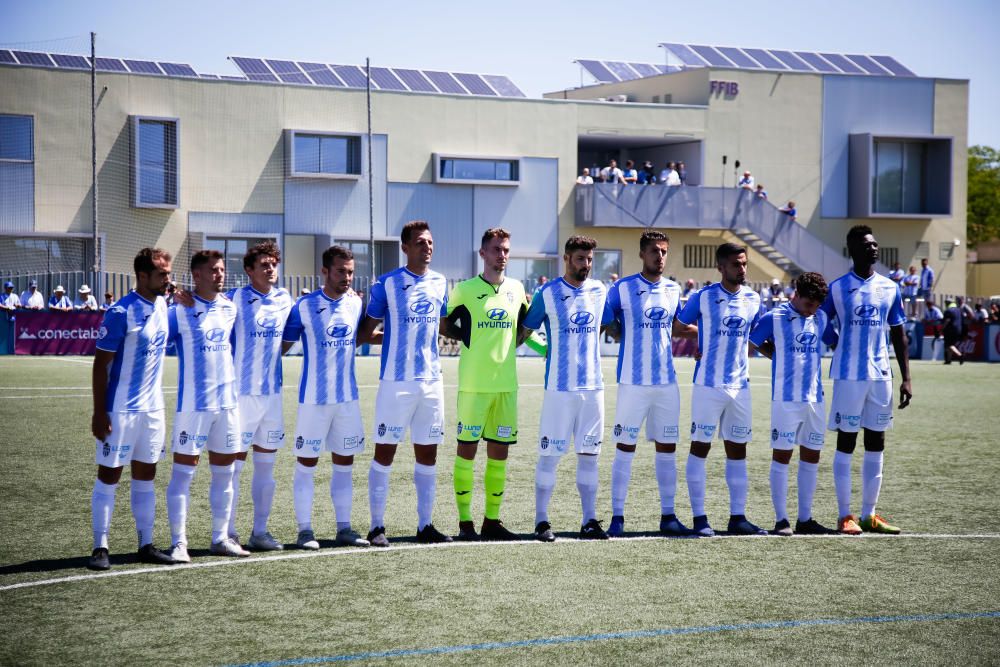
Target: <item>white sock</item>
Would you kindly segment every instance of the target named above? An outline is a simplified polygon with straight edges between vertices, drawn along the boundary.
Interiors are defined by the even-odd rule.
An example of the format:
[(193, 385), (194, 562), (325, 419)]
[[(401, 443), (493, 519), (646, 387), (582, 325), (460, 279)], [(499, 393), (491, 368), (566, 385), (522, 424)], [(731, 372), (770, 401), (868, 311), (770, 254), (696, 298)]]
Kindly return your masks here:
[(798, 521), (808, 521), (812, 516), (811, 510), (818, 477), (818, 463), (811, 463), (800, 460), (798, 467)]
[(676, 452), (655, 452), (655, 473), (661, 501), (661, 515), (667, 515), (675, 514), (674, 504), (676, 492)]
[(228, 534), (237, 534), (236, 523), (237, 510), (240, 493), (240, 476), (246, 462), (245, 460), (237, 459), (233, 463), (232, 488), (232, 499), (230, 517), (228, 527)]
[(293, 482), (294, 510), (299, 531), (311, 530), (311, 515), (314, 492), (314, 477), (316, 470), (316, 466), (306, 466), (297, 461), (294, 467)]
[(632, 469), (632, 464), (635, 452), (630, 452), (617, 449), (612, 466), (612, 482), (611, 495), (613, 516), (624, 516), (624, 511)]
[(379, 527), (384, 527), (384, 518), (389, 490), (389, 477), (392, 465), (381, 465), (373, 459), (370, 465), (368, 483), (371, 526), (372, 530)]
[(775, 512), (776, 521), (788, 520), (787, 505), (787, 495), (789, 472), (789, 465), (772, 460), (770, 467), (770, 490)]
[(93, 548), (108, 548), (108, 535), (115, 499), (117, 484), (106, 484), (96, 479), (92, 495), (92, 516)]
[(436, 465), (426, 465), (414, 463), (414, 482), (416, 490), (417, 500), (418, 530), (422, 530), (427, 525), (431, 523), (432, 514), (436, 491)]
[(276, 453), (254, 451), (252, 455), (254, 467), (251, 489), (254, 509), (253, 534), (264, 534), (267, 530), (267, 524), (271, 511), (276, 485), (273, 475)]
[(733, 460), (728, 458), (726, 462), (725, 475), (730, 494), (730, 515), (745, 515), (749, 481), (746, 459)]
[(696, 517), (705, 515), (706, 459), (689, 453), (686, 464), (686, 477), (690, 500), (692, 508), (692, 514)]
[(556, 470), (561, 457), (555, 456), (539, 456), (536, 468), (535, 482), (536, 500), (536, 514), (535, 519), (536, 525), (541, 522), (548, 522), (548, 507), (556, 482)]
[(330, 485), (330, 494), (335, 512), (338, 530), (351, 527), (351, 521), (353, 486), (352, 465), (346, 465), (334, 464)]
[(865, 451), (862, 467), (863, 485), (861, 518), (873, 516), (879, 496), (882, 482), (883, 451)]
[(174, 462), (172, 466), (172, 474), (166, 492), (168, 515), (172, 537), (172, 544), (187, 543), (186, 528), (187, 511), (189, 503), (190, 487), (198, 467)]
[(153, 539), (153, 533), (155, 513), (155, 489), (153, 480), (140, 480), (132, 479), (130, 487), (130, 502), (133, 516), (135, 520), (139, 548), (151, 543)]
[(834, 481), (837, 500), (839, 517), (841, 518), (851, 513), (850, 508), (851, 495), (852, 491), (851, 470), (851, 464), (852, 454), (839, 451), (835, 452), (833, 464)]
[(583, 520), (581, 525), (585, 525), (589, 521), (596, 518), (596, 504), (599, 484), (598, 459), (596, 455), (581, 455), (577, 456), (576, 484), (581, 500)]
[(228, 536), (229, 521), (233, 506), (233, 491), (232, 484), (234, 464), (224, 465), (210, 465), (211, 477), (210, 483), (209, 496), (212, 519), (212, 543), (217, 543), (225, 540)]

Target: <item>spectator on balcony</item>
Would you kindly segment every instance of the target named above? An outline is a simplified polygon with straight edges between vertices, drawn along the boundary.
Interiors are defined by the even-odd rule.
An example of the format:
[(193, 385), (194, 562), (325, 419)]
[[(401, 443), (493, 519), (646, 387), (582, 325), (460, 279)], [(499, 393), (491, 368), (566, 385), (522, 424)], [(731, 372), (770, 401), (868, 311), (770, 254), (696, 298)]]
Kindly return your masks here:
[(917, 307), (917, 302), (919, 291), (919, 285), (920, 281), (919, 277), (916, 273), (916, 268), (910, 265), (908, 274), (902, 279), (902, 294), (904, 301), (909, 304), (909, 315), (911, 319), (916, 319)]
[(20, 301), (17, 295), (13, 293), (14, 285), (11, 281), (4, 282), (4, 294), (0, 296), (0, 310), (4, 311), (9, 319), (13, 319), (15, 312), (20, 306)]
[(576, 180), (576, 184), (581, 185), (592, 185), (594, 181), (590, 174), (590, 168), (584, 167), (580, 176)]
[(987, 323), (990, 319), (990, 313), (986, 309), (983, 303), (979, 301), (976, 305), (975, 313), (976, 311), (976, 321), (982, 323)]
[(651, 185), (657, 182), (652, 162), (646, 160), (643, 166), (639, 171), (638, 176), (638, 183), (640, 184)]
[(20, 296), (20, 301), (22, 309), (35, 310), (41, 310), (45, 308), (45, 303), (44, 296), (37, 289), (37, 281), (33, 279), (29, 281), (28, 289), (23, 292)]
[(768, 197), (767, 193), (763, 185), (758, 183), (754, 192), (756, 200), (767, 201)]
[(919, 280), (920, 297), (926, 299), (933, 297), (933, 289), (935, 281), (935, 272), (929, 265), (928, 257), (921, 260), (922, 267)]
[(106, 311), (110, 309), (115, 303), (114, 296), (112, 292), (106, 292), (104, 295), (104, 302), (100, 306), (100, 311)]
[(611, 159), (608, 166), (602, 169), (600, 172), (602, 182), (611, 183), (625, 183), (623, 172), (617, 165), (617, 160)]
[(898, 261), (893, 264), (893, 270), (887, 276), (898, 286), (902, 287), (902, 282), (905, 274), (901, 267), (900, 263)]
[(676, 169), (676, 163), (672, 162), (669, 162), (663, 172), (661, 172), (660, 179), (663, 184), (672, 187), (676, 187), (681, 185), (681, 180)]
[(687, 185), (687, 172), (686, 167), (683, 161), (677, 163), (676, 168), (677, 173), (682, 185)]
[(623, 179), (626, 184), (636, 184), (638, 180), (638, 173), (634, 166), (634, 161), (630, 159), (626, 161), (626, 166), (623, 175)]
[(743, 177), (737, 182), (737, 187), (749, 191), (753, 192), (755, 189), (755, 180), (750, 171), (746, 170), (743, 174)]
[(58, 285), (55, 289), (53, 294), (48, 303), (49, 310), (68, 312), (73, 311), (73, 305), (71, 300), (66, 296), (64, 287), (62, 285)]
[(74, 303), (74, 309), (80, 311), (98, 311), (98, 305), (96, 300), (91, 293), (91, 290), (88, 285), (84, 284), (79, 288), (77, 297)]
[(796, 220), (797, 212), (794, 201), (789, 201), (786, 206), (780, 207), (779, 211), (786, 214), (792, 221)]

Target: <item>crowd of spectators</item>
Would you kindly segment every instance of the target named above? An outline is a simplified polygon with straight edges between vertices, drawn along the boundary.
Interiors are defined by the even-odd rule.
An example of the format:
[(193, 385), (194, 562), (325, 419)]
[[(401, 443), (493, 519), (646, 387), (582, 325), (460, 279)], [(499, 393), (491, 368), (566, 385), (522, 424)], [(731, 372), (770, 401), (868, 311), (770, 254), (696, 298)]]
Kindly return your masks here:
[(591, 167), (584, 167), (576, 180), (577, 185), (590, 185), (596, 183), (613, 183), (625, 185), (651, 185), (660, 184), (672, 187), (686, 185), (688, 176), (685, 163), (672, 161), (666, 163), (663, 169), (657, 172), (652, 161), (644, 161), (640, 167), (631, 159), (626, 161), (624, 170), (618, 166), (617, 160), (611, 159), (606, 167), (600, 168), (595, 164)]
[(14, 292), (14, 283), (8, 280), (4, 282), (4, 292), (0, 297), (0, 310), (11, 317), (17, 310), (32, 311), (73, 312), (98, 312), (108, 310), (115, 302), (114, 295), (110, 292), (104, 293), (104, 302), (99, 304), (88, 285), (84, 284), (79, 289), (76, 297), (72, 300), (62, 285), (57, 285), (47, 301), (39, 288), (36, 280), (29, 280), (28, 288), (18, 295)]

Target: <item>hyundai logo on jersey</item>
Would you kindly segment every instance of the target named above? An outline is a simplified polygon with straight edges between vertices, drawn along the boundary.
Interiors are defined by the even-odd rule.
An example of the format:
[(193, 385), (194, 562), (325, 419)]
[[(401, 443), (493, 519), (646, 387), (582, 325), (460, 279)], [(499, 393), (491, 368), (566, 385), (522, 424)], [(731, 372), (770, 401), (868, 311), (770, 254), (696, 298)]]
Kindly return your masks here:
[(811, 332), (806, 331), (798, 334), (795, 338), (796, 342), (802, 345), (807, 346), (812, 345), (816, 342), (817, 338), (816, 334)]
[(661, 320), (667, 316), (667, 311), (662, 307), (657, 306), (646, 309), (645, 313), (645, 317), (651, 320)]
[(508, 314), (506, 310), (501, 308), (494, 308), (488, 311), (487, 315), (489, 319), (498, 321), (503, 320), (507, 318)]
[(264, 329), (275, 329), (279, 324), (279, 318), (274, 315), (263, 315), (257, 319), (258, 326)]
[(428, 300), (421, 300), (412, 304), (410, 308), (414, 313), (421, 315), (427, 315), (432, 311), (434, 307), (432, 302)]
[(578, 326), (583, 326), (589, 324), (593, 321), (594, 317), (592, 313), (585, 311), (578, 311), (569, 318), (571, 323)]
[(205, 334), (205, 339), (213, 343), (220, 343), (224, 340), (226, 335), (224, 329), (220, 328), (214, 328), (210, 330)]
[(326, 333), (333, 338), (344, 338), (350, 335), (353, 331), (352, 326), (345, 324), (334, 324), (327, 328)]
[(742, 317), (733, 315), (734, 316), (729, 316), (724, 319), (723, 323), (727, 328), (734, 329), (742, 328), (747, 321)]
[(878, 308), (874, 305), (867, 304), (856, 307), (854, 311), (857, 316), (864, 318), (868, 318), (872, 317), (877, 314)]

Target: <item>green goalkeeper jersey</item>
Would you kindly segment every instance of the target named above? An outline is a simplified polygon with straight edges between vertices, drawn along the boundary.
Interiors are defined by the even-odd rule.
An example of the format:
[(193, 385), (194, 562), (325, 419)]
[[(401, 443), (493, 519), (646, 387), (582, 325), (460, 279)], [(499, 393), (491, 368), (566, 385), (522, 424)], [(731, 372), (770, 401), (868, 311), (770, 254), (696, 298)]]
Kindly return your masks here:
[(459, 369), (459, 392), (508, 392), (517, 390), (516, 357), (518, 325), (527, 310), (527, 301), (522, 282), (506, 277), (500, 286), (494, 286), (480, 275), (455, 285), (448, 299), (448, 318), (460, 327), (463, 347), (460, 354)]

